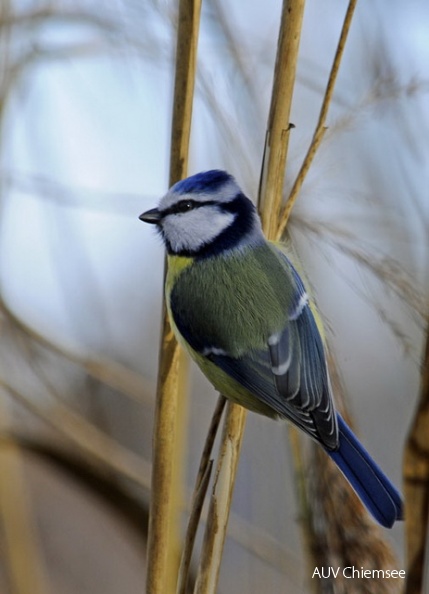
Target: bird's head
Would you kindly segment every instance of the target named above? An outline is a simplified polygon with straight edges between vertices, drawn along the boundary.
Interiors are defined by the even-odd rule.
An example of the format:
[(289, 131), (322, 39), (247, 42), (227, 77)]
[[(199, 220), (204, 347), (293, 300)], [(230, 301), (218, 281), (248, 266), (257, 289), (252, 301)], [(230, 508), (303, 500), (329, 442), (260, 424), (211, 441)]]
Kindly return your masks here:
[(260, 221), (253, 203), (245, 196), (232, 176), (224, 171), (212, 170), (197, 174), (180, 181), (173, 185), (161, 200), (159, 206), (140, 215), (140, 220), (157, 225), (169, 253), (184, 256), (206, 257), (263, 240)]

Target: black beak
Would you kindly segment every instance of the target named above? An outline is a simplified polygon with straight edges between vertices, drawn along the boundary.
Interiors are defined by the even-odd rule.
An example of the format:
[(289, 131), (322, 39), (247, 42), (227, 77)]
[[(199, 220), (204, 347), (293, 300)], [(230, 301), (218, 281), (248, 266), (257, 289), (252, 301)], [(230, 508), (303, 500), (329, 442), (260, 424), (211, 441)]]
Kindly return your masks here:
[(144, 222), (152, 224), (159, 224), (162, 219), (162, 215), (160, 211), (156, 208), (155, 208), (142, 213), (139, 217), (139, 219)]

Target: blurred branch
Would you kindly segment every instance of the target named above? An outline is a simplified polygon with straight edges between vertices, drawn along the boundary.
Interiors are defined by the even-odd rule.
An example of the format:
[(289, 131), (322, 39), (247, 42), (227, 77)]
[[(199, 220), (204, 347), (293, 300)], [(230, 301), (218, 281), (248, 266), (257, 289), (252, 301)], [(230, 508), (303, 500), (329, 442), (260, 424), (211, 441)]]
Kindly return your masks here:
[(3, 112), (5, 101), (3, 90), (6, 85), (10, 61), (11, 39), (11, 28), (6, 23), (7, 20), (11, 12), (11, 6), (8, 0), (1, 2), (0, 7), (0, 126), (3, 126)]
[(116, 471), (122, 476), (129, 479), (146, 490), (150, 490), (150, 466), (141, 458), (108, 436), (75, 412), (71, 411), (68, 407), (57, 402), (48, 409), (35, 398), (28, 397), (0, 378), (0, 386), (10, 394), (12, 398), (56, 430), (95, 459)]
[(287, 202), (280, 215), (280, 220), (275, 238), (280, 241), (286, 227), (292, 209), (315, 155), (323, 139), (326, 130), (325, 123), (328, 111), (333, 95), (335, 84), (345, 47), (357, 0), (350, 0), (348, 6), (332, 67), (330, 73), (318, 120), (312, 141), (300, 170), (290, 192)]
[[(93, 491), (122, 515), (129, 524), (146, 542), (147, 538), (148, 510), (140, 495), (135, 493), (135, 489), (129, 489), (128, 484), (122, 481), (118, 482), (115, 477), (105, 471), (104, 466), (101, 466), (84, 452), (80, 455), (56, 442), (52, 443), (41, 440), (11, 429), (0, 434), (0, 447), (7, 447), (12, 442), (27, 452), (45, 461), (50, 465), (69, 475), (83, 485)], [(256, 527), (240, 517), (232, 511), (230, 515), (228, 536), (243, 548), (288, 577), (299, 585), (299, 567), (301, 562), (297, 552), (287, 548), (271, 536), (262, 532), (260, 527)], [(207, 514), (202, 514), (204, 522), (207, 518)], [(189, 579), (192, 583), (192, 574)]]
[(44, 335), (24, 323), (9, 307), (0, 295), (0, 311), (9, 321), (14, 326), (16, 330), (45, 348), (59, 355), (80, 366), (90, 376), (113, 389), (117, 390), (132, 399), (149, 407), (153, 404), (150, 395), (153, 391), (153, 386), (139, 374), (115, 361), (97, 356), (92, 356), (84, 357), (50, 340)]
[(133, 530), (143, 538), (145, 543), (147, 539), (148, 507), (142, 499), (140, 490), (130, 489), (128, 483), (124, 481), (117, 481), (117, 476), (106, 472), (105, 466), (96, 463), (92, 457), (88, 457), (85, 452), (78, 454), (76, 450), (72, 450), (56, 442), (49, 442), (44, 439), (35, 438), (14, 430), (10, 430), (0, 435), (0, 448), (7, 447), (11, 444), (15, 444), (23, 451), (43, 461), (52, 468), (66, 474), (75, 481), (90, 490), (122, 516)]
[(60, 60), (69, 59), (73, 57), (80, 58), (100, 52), (108, 47), (107, 43), (104, 44), (100, 41), (92, 41), (85, 43), (81, 42), (67, 47), (57, 46), (48, 47), (35, 43), (29, 50), (24, 52), (16, 58), (10, 60), (6, 73), (3, 77), (0, 100), (2, 109), (6, 104), (7, 100), (12, 90), (16, 88), (26, 72), (40, 62), (48, 60)]
[[(31, 502), (29, 498), (20, 449), (15, 443), (9, 443), (7, 447), (0, 447), (0, 522), (5, 545), (5, 556), (11, 590), (15, 594), (44, 594), (48, 591), (46, 575), (36, 531), (36, 525), (31, 508)], [(0, 415), (2, 430), (8, 429), (9, 421), (9, 413), (4, 395), (0, 394)]]
[(429, 509), (429, 369), (429, 327), (426, 338), (426, 345), (422, 365), (420, 398), (406, 444), (404, 458), (404, 478), (405, 500), (407, 574), (407, 578), (405, 594), (420, 594), (423, 590), (423, 586), (427, 572)]
[(410, 99), (420, 94), (429, 92), (429, 80), (411, 76), (407, 82), (403, 83), (393, 76), (388, 77), (379, 77), (365, 95), (361, 98), (357, 104), (348, 109), (346, 113), (332, 124), (329, 128), (329, 137), (341, 131), (349, 130), (374, 108), (379, 107), (382, 102), (389, 101), (397, 101), (400, 99)]
[[(229, 85), (227, 93), (239, 94), (239, 101), (233, 101), (232, 109), (225, 109), (225, 105), (220, 101), (217, 93), (213, 93), (213, 75), (205, 65), (203, 59), (199, 69), (199, 85), (204, 93), (204, 97), (216, 126), (217, 138), (223, 144), (220, 148), (221, 154), (228, 154), (230, 164), (227, 168), (233, 172), (239, 165), (241, 182), (251, 195), (258, 180), (258, 171), (254, 164), (260, 157), (260, 148), (258, 140), (258, 132), (265, 113), (264, 94), (260, 92), (259, 86), (255, 77), (255, 69), (257, 62), (261, 57), (252, 39), (251, 49), (245, 46), (237, 32), (237, 24), (231, 17), (231, 7), (220, 0), (209, 0), (206, 5), (211, 14), (218, 39), (218, 29), (222, 38), (222, 46), (228, 53), (222, 60), (223, 74)], [(243, 130), (252, 130), (252, 137), (247, 137)], [(237, 130), (243, 132), (237, 135)]]
[(150, 200), (150, 196), (143, 196), (139, 193), (131, 193), (97, 190), (87, 187), (77, 186), (63, 183), (44, 175), (34, 174), (3, 168), (0, 171), (3, 189), (32, 196), (37, 196), (40, 200), (52, 202), (59, 206), (68, 208), (83, 209), (90, 211), (113, 213), (117, 216), (129, 216), (130, 212), (134, 214), (141, 204), (142, 200)]
[[(19, 10), (13, 5), (2, 1), (0, 19), (0, 116), (11, 92), (16, 88), (27, 71), (44, 62), (86, 57), (108, 52), (116, 54), (120, 51), (132, 49), (149, 56), (152, 61), (161, 57), (166, 62), (170, 55), (166, 50), (165, 44), (161, 44), (157, 52), (153, 52), (153, 40), (149, 38), (151, 32), (156, 28), (148, 29), (142, 38), (140, 29), (137, 35), (132, 35), (118, 17), (118, 9), (113, 6), (102, 12), (92, 8), (87, 10), (83, 8), (63, 7), (58, 3), (47, 3), (43, 6), (28, 9), (21, 6)], [(45, 33), (71, 24), (80, 40), (67, 43), (59, 41), (57, 36), (51, 40)], [(153, 17), (162, 13), (161, 5), (157, 3), (145, 3), (142, 13), (146, 21), (150, 9)], [(11, 43), (13, 37), (19, 43)]]
[[(296, 215), (293, 220), (295, 225), (312, 234), (324, 242), (334, 247), (370, 272), (377, 281), (383, 284), (383, 301), (385, 301), (386, 291), (389, 291), (398, 298), (405, 307), (409, 309), (410, 314), (415, 320), (418, 325), (425, 324), (428, 318), (427, 304), (422, 292), (404, 267), (396, 260), (390, 256), (378, 253), (374, 254), (364, 245), (360, 239), (351, 232), (326, 221), (311, 221)], [(346, 277), (347, 282), (352, 286), (354, 292), (358, 294), (373, 307), (388, 326), (395, 337), (402, 345), (405, 353), (412, 349), (413, 345), (407, 333), (398, 325), (397, 320), (389, 316), (382, 303), (375, 302), (369, 298), (367, 293)]]
[(227, 5), (223, 4), (221, 0), (211, 0), (207, 3), (213, 11), (215, 22), (220, 28), (231, 57), (230, 61), (236, 65), (236, 71), (240, 76), (240, 89), (248, 95), (250, 100), (247, 104), (248, 109), (253, 109), (259, 112), (262, 107), (261, 101), (262, 97), (254, 83), (254, 65), (249, 54), (244, 51), (236, 34), (236, 24), (231, 18), (230, 9)]
[[(150, 512), (148, 544), (148, 570), (146, 588), (147, 594), (167, 594), (175, 592), (180, 560), (179, 553), (180, 507), (178, 499), (181, 489), (179, 472), (183, 458), (181, 459), (184, 437), (185, 386), (187, 377), (187, 363), (175, 338), (169, 321), (164, 300), (163, 322), (153, 440), (152, 489)], [(187, 171), (192, 110), (196, 72), (196, 64), (201, 4), (201, 0), (180, 0), (176, 55), (176, 66), (170, 160), (170, 186), (185, 176)]]
[(107, 19), (98, 12), (92, 10), (86, 11), (79, 9), (66, 8), (62, 7), (58, 4), (52, 5), (47, 4), (30, 10), (10, 11), (2, 16), (0, 22), (0, 30), (4, 27), (19, 27), (23, 28), (30, 27), (34, 28), (38, 24), (45, 26), (49, 22), (59, 23), (63, 22), (68, 23), (73, 22), (86, 25), (88, 24), (109, 31), (113, 31), (117, 29), (114, 19)]

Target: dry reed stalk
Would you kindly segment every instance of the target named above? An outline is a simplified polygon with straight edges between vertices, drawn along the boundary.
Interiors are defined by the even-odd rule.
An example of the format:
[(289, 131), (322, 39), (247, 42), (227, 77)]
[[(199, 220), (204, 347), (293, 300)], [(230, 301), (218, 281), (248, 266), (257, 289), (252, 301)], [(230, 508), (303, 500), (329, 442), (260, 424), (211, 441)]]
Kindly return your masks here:
[[(291, 191), (286, 204), (278, 214), (276, 224), (276, 228), (270, 227), (271, 234), (270, 238), (279, 241), (283, 238), (289, 217), (306, 175), (310, 167), (314, 157), (322, 141), (326, 129), (324, 125), (333, 94), (335, 84), (357, 0), (350, 0), (344, 20), (343, 25), (329, 77), (313, 139)], [(306, 553), (307, 565), (314, 567), (317, 559), (318, 538), (312, 522), (307, 492), (307, 481), (306, 471), (301, 450), (300, 438), (297, 428), (292, 426), (289, 430), (289, 437), (294, 465), (295, 482), (300, 512), (301, 526)]]
[(234, 483), (238, 467), (239, 455), (243, 438), (247, 411), (239, 405), (228, 402), (217, 465), (215, 484), (211, 495), (210, 504), (205, 531), (204, 541), (200, 559), (195, 587), (194, 594), (208, 594), (216, 592), (224, 543), (226, 534)]
[[(274, 235), (278, 222), (278, 214), (282, 196), (289, 130), (289, 116), (295, 76), (304, 4), (304, 0), (284, 0), (280, 28), (270, 113), (268, 123), (267, 137), (262, 168), (259, 200), (262, 205), (261, 214), (264, 230), (268, 237)], [(235, 478), (238, 466), (239, 454), (244, 433), (246, 410), (238, 405), (229, 402), (225, 421), (217, 466), (217, 478), (211, 500), (195, 590), (196, 594), (207, 594), (216, 592)]]
[(294, 204), (313, 160), (316, 153), (323, 139), (326, 129), (325, 124), (328, 111), (332, 98), (334, 89), (342, 58), (357, 1), (358, 0), (350, 0), (348, 5), (334, 59), (331, 69), (320, 112), (318, 121), (314, 132), (312, 141), (297, 177), (294, 182), (285, 206), (282, 210), (279, 223), (275, 235), (275, 240), (280, 240), (284, 232)]
[(406, 444), (404, 458), (404, 480), (405, 502), (406, 534), (407, 578), (405, 594), (420, 594), (423, 590), (423, 586), (427, 569), (428, 541), (429, 509), (429, 328), (428, 330), (422, 370), (420, 399), (417, 408), (415, 417)]
[[(339, 562), (344, 566), (352, 562), (352, 558), (359, 557), (366, 566), (382, 567), (392, 569), (397, 567), (397, 559), (384, 539), (379, 527), (374, 524), (338, 471), (317, 446), (312, 447), (313, 456), (312, 461), (314, 479), (308, 492), (308, 481), (307, 472), (303, 462), (297, 428), (291, 427), (290, 438), (295, 469), (295, 480), (301, 515), (301, 525), (306, 551), (307, 565), (310, 569), (319, 566), (333, 566)], [(326, 130), (325, 123), (335, 84), (357, 0), (350, 0), (343, 25), (313, 138), (300, 171), (292, 187), (287, 203), (281, 212), (275, 239), (280, 240), (284, 234), (291, 211)], [(360, 585), (341, 584), (337, 579), (335, 585), (331, 582), (312, 584), (322, 592), (339, 591), (343, 588), (351, 591), (360, 592)], [(395, 592), (399, 590), (397, 586), (375, 584), (371, 591)], [(336, 512), (337, 501), (342, 501), (343, 512), (340, 517)], [(329, 367), (336, 378), (335, 362), (330, 356)], [(342, 394), (341, 386), (337, 380), (337, 393)]]
[(289, 120), (296, 74), (296, 69), (305, 0), (284, 0), (283, 4), (271, 102), (264, 153), (264, 160), (262, 168), (260, 194), (261, 216), (264, 231), (269, 239), (274, 239), (278, 224), (278, 218), (282, 199), (290, 125)]
[[(21, 449), (14, 443), (3, 443), (0, 448), (0, 523), (2, 528), (3, 542), (2, 548), (6, 564), (11, 591), (15, 594), (47, 594), (48, 590), (44, 564), (40, 545), (38, 541), (34, 519), (28, 494), (28, 487), (25, 480)], [(0, 414), (2, 429), (7, 431), (10, 421), (10, 415), (3, 390), (0, 396)]]
[[(175, 592), (179, 563), (179, 532), (180, 508), (179, 493), (182, 489), (179, 475), (182, 464), (180, 457), (183, 447), (185, 396), (185, 388), (187, 373), (185, 358), (174, 337), (164, 305), (158, 384), (154, 426), (152, 478), (148, 544), (148, 568), (146, 588), (147, 594), (167, 594)], [(201, 0), (180, 0), (176, 55), (176, 63), (170, 168), (170, 185), (186, 176), (193, 100), (196, 70), (196, 60), (201, 4)]]
[(244, 409), (228, 401), (221, 442), (221, 447), (217, 464), (216, 476), (211, 499), (201, 558), (194, 591), (195, 594), (216, 594), (219, 574), (228, 521), (239, 458), (246, 417)]
[(210, 458), (215, 439), (225, 406), (226, 400), (224, 396), (219, 395), (217, 404), (210, 424), (202, 454), (191, 504), (191, 511), (186, 534), (179, 571), (179, 575), (177, 587), (177, 594), (185, 594), (187, 589), (191, 559), (203, 505), (210, 479), (213, 462)]
[[(397, 569), (397, 560), (380, 529), (369, 518), (367, 513), (335, 466), (316, 445), (312, 445), (311, 456), (312, 479), (309, 484), (304, 476), (299, 446), (293, 432), (292, 441), (295, 472), (299, 489), (302, 528), (306, 550), (307, 564), (309, 568), (340, 565), (345, 566), (353, 563), (353, 559), (359, 558), (365, 567)], [(286, 204), (281, 213), (276, 239), (280, 240), (284, 233), (291, 211), (326, 130), (325, 123), (346, 41), (357, 0), (350, 0), (343, 25), (313, 138), (300, 170), (291, 190)], [(318, 592), (348, 591), (357, 593), (362, 591), (361, 585), (356, 583), (346, 583), (341, 579), (329, 580), (312, 584)], [(335, 394), (339, 397), (343, 416), (349, 421), (342, 396), (343, 392), (333, 357), (329, 355), (329, 367)], [(383, 584), (365, 585), (365, 592), (399, 592), (400, 585)], [(341, 500), (342, 514), (337, 514), (337, 504)]]
[[(348, 566), (357, 557), (365, 567), (397, 569), (397, 560), (380, 529), (369, 519), (368, 515), (332, 462), (328, 460), (318, 447), (313, 445), (311, 463), (313, 479), (310, 486), (311, 509), (304, 492), (304, 500), (300, 502), (303, 513), (302, 524), (308, 564), (314, 567), (337, 565)], [(419, 418), (410, 439), (408, 453), (413, 460), (405, 465), (410, 477), (410, 507), (414, 505), (415, 521), (408, 526), (411, 565), (416, 569), (416, 582), (409, 576), (410, 590), (408, 594), (420, 592), (425, 548), (428, 516), (429, 450), (426, 437), (426, 452), (417, 448), (411, 453), (412, 445), (421, 445), (428, 433), (429, 419), (427, 412), (428, 397), (425, 411)], [(280, 240), (284, 232), (292, 209), (314, 157), (321, 143), (326, 130), (325, 123), (346, 41), (357, 0), (350, 0), (346, 14), (313, 138), (301, 168), (291, 190), (286, 204), (281, 213), (276, 239)], [(314, 584), (318, 592), (348, 591), (357, 593), (362, 591), (360, 584), (345, 583), (341, 578), (334, 583), (330, 580)], [(386, 584), (368, 584), (364, 587), (366, 592), (399, 592), (400, 584)], [(335, 360), (330, 355), (329, 366), (337, 397), (343, 393), (336, 370)], [(300, 476), (299, 459), (297, 463), (296, 443), (293, 451), (296, 475)], [(336, 512), (338, 501), (342, 502), (342, 513), (340, 517)], [(414, 479), (423, 479), (425, 484), (412, 484)], [(348, 417), (342, 401), (343, 416)], [(418, 523), (421, 531), (415, 530)]]

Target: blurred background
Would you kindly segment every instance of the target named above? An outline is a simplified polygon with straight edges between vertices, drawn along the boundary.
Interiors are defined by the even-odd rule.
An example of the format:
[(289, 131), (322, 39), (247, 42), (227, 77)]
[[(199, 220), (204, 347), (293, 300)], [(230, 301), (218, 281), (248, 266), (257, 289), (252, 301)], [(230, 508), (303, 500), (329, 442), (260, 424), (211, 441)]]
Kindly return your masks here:
[[(153, 229), (137, 220), (140, 213), (155, 206), (167, 189), (176, 33), (177, 3), (173, 0), (58, 1), (0, 0), (0, 332), (0, 591), (13, 594), (20, 591), (15, 582), (20, 566), (29, 580), (36, 573), (48, 594), (143, 592), (152, 426), (162, 301), (163, 248)], [(328, 118), (329, 129), (297, 203), (289, 228), (327, 325), (327, 332), (361, 439), (393, 481), (400, 486), (403, 447), (418, 395), (421, 353), (427, 325), (429, 214), (429, 46), (427, 34), (429, 3), (422, 1), (377, 0), (358, 4)], [(281, 1), (208, 0), (203, 2), (189, 174), (212, 168), (228, 169), (251, 198), (256, 199), (269, 104), (281, 7)], [(250, 414), (247, 426), (218, 592), (307, 592), (312, 579), (303, 559), (286, 426)], [(290, 188), (311, 140), (346, 7), (345, 2), (307, 0), (292, 113), (293, 128), (285, 187)], [(217, 395), (196, 369), (192, 368), (190, 403), (184, 405), (188, 423), (183, 466), (190, 491)], [(403, 526), (399, 525), (385, 535), (403, 568)]]

